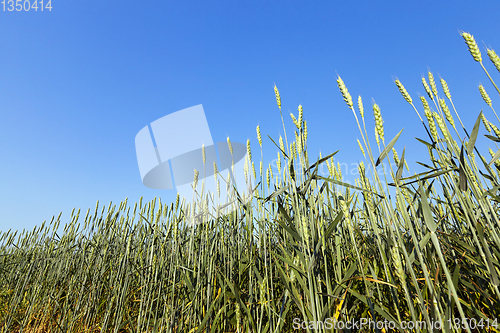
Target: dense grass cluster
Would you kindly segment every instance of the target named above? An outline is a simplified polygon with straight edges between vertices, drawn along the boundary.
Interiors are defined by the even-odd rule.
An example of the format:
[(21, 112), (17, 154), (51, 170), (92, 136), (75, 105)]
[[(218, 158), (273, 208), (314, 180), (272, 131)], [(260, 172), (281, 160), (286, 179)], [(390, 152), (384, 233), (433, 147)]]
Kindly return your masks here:
[[(293, 115), (293, 143), (285, 136), (277, 140), (279, 174), (261, 165), (258, 178), (251, 160), (247, 161), (247, 176), (260, 179), (253, 200), (230, 213), (216, 218), (205, 216), (204, 222), (192, 227), (186, 217), (184, 203), (178, 201), (169, 205), (156, 200), (145, 204), (140, 202), (130, 207), (126, 200), (118, 206), (98, 207), (81, 219), (80, 211), (73, 215), (60, 236), (57, 232), (61, 218), (18, 235), (9, 231), (0, 233), (0, 332), (289, 332), (294, 330), (294, 317), (307, 322), (331, 320), (344, 321), (368, 318), (395, 322), (398, 330), (404, 321), (434, 323), (473, 318), (485, 327), (463, 331), (489, 331), (485, 325), (500, 317), (500, 294), (499, 290), (500, 230), (499, 212), (500, 166), (497, 152), (492, 160), (481, 155), (475, 144), (481, 128), (486, 128), (492, 146), (500, 142), (500, 130), (480, 112), (475, 126), (464, 127), (455, 108), (446, 82), (440, 79), (444, 97), (440, 97), (432, 72), (427, 79), (422, 79), (427, 96), (421, 98), (423, 112), (417, 108), (401, 82), (396, 80), (397, 87), (422, 121), (424, 137), (418, 140), (429, 149), (429, 161), (418, 162), (429, 171), (403, 178), (406, 159), (404, 149), (399, 156), (393, 148), (401, 132), (386, 144), (380, 107), (373, 103), (376, 145), (370, 145), (362, 99), (358, 98), (356, 111), (350, 94), (341, 78), (337, 81), (343, 97), (355, 117), (362, 139), (359, 147), (367, 160), (359, 165), (359, 176), (354, 185), (344, 182), (340, 168), (333, 163), (333, 155), (310, 160), (307, 150), (307, 125), (300, 105), (297, 118)], [(500, 92), (483, 65), (480, 51), (471, 35), (462, 33), (472, 55), (484, 69), (496, 90)], [(488, 50), (488, 56), (500, 72), (500, 61), (494, 50)], [(480, 86), (480, 94), (496, 116), (484, 87)], [(329, 331), (311, 325), (306, 331)], [(275, 87), (276, 99), (281, 113), (281, 99)], [(323, 164), (328, 170), (328, 176), (318, 172)], [(262, 141), (259, 128), (258, 135), (262, 155)], [(462, 331), (453, 325), (451, 331)]]

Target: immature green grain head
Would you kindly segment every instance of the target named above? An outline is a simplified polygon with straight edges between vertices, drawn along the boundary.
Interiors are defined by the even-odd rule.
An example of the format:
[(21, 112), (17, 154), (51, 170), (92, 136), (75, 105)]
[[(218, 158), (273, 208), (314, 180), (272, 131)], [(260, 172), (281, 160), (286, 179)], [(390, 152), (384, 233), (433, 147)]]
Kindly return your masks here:
[(238, 302), (236, 302), (235, 306), (236, 322), (236, 327), (240, 328), (241, 318), (240, 303)]
[(302, 127), (303, 115), (303, 109), (302, 105), (299, 105), (298, 108), (299, 116), (298, 120), (299, 128), (300, 129), (301, 125)]
[(438, 137), (437, 129), (435, 123), (435, 122), (432, 116), (431, 112), (426, 110), (425, 113), (426, 118), (427, 118), (431, 135), (436, 143), (438, 139)]
[(249, 172), (248, 165), (248, 159), (246, 159), (244, 163), (244, 174), (245, 180), (249, 181), (248, 180), (248, 170)]
[(436, 126), (429, 107), (428, 103), (425, 98), (426, 97), (420, 96), (420, 98), (424, 108), (424, 112), (429, 124), (429, 127), (432, 138), (433, 136), (434, 141), (437, 141), (438, 137)]
[(393, 258), (393, 263), (395, 270), (396, 274), (400, 279), (404, 284), (406, 280), (406, 277), (404, 269), (401, 261), (401, 257), (398, 250), (396, 246), (395, 246), (390, 249), (392, 260)]
[(333, 156), (330, 160), (330, 162), (329, 164), (327, 160), (327, 162), (328, 170), (331, 177), (335, 178), (335, 167), (333, 159)]
[(492, 107), (492, 103), (491, 99), (487, 93), (483, 85), (481, 83), (479, 86), (479, 90), (481, 95), (483, 99), (486, 103), (488, 106)]
[(423, 105), (424, 109), (425, 110), (431, 111), (430, 110), (430, 109), (429, 105), (424, 96), (420, 96), (420, 99)]
[(433, 116), (435, 119), (438, 126), (443, 134), (444, 138), (449, 141), (451, 141), (450, 140), (446, 126), (444, 123), (443, 119), (441, 118), (437, 112), (433, 112)]
[(480, 51), (478, 46), (474, 38), (471, 34), (464, 32), (462, 32), (461, 35), (466, 43), (471, 54), (474, 60), (478, 62), (482, 62), (482, 59)]
[(231, 143), (229, 137), (227, 137), (227, 141), (228, 147), (232, 156), (233, 152), (233, 151)]
[(364, 109), (361, 96), (358, 96), (358, 106), (361, 117), (364, 118)]
[(279, 108), (281, 111), (281, 100), (279, 92), (277, 87), (275, 86), (277, 85), (274, 85), (274, 89), (275, 93), (276, 101)]
[(343, 81), (340, 76), (338, 76), (337, 83), (345, 102), (351, 109), (353, 106), (352, 98), (351, 96)]
[(267, 188), (270, 189), (270, 171), (269, 167), (266, 171), (266, 178)]
[(451, 100), (451, 95), (449, 89), (449, 88), (446, 81), (442, 78), (440, 78), (440, 82), (442, 86), (443, 90), (444, 93), (446, 97), (450, 100)]
[[(489, 152), (492, 158), (495, 154), (491, 148), (489, 148)], [(494, 163), (496, 164), (494, 165), (500, 166), (500, 161), (498, 160), (497, 159)]]
[(262, 148), (262, 139), (261, 135), (260, 126), (257, 126), (256, 130), (257, 132), (257, 136), (260, 147)]
[(455, 127), (453, 118), (452, 117), (451, 113), (444, 99), (439, 98), (439, 104), (444, 113), (446, 118), (448, 121), (452, 126), (453, 127)]
[(376, 130), (382, 141), (384, 141), (384, 133), (383, 122), (379, 106), (375, 103), (373, 105), (373, 109), (375, 121)]
[(350, 218), (349, 209), (346, 201), (341, 199), (340, 202), (340, 204), (344, 217), (349, 220)]
[(268, 165), (270, 175), (270, 179), (273, 180), (274, 178), (273, 172), (272, 169), (271, 164)]
[(205, 150), (205, 146), (203, 143), (202, 148), (202, 155), (203, 163), (205, 166), (206, 162), (206, 155)]
[(285, 148), (282, 137), (281, 138), (281, 134), (279, 139), (280, 149), (284, 152), (285, 152)]
[[(363, 180), (365, 176), (365, 166), (363, 162), (361, 161), (358, 166), (358, 171), (360, 175), (360, 176)], [(363, 184), (362, 184), (363, 186), (365, 185)]]
[[(260, 301), (263, 305), (266, 300), (266, 283), (267, 279), (262, 279), (262, 283), (259, 283), (260, 291)], [(292, 272), (293, 274), (293, 269)]]
[(428, 73), (429, 83), (432, 91), (435, 96), (437, 97), (438, 93), (437, 88), (434, 77), (433, 76), (432, 72), (429, 71)]
[(406, 101), (410, 104), (412, 104), (412, 101), (411, 97), (403, 85), (399, 80), (400, 79), (396, 79), (395, 82), (400, 92)]
[(304, 121), (304, 138), (305, 142), (307, 142), (307, 138), (308, 134), (307, 129), (307, 121)]
[(392, 149), (394, 160), (397, 166), (398, 165), (399, 165), (400, 162), (399, 157), (396, 150), (394, 149), (396, 148), (392, 148)]
[(496, 136), (500, 138), (500, 131), (495, 125), (490, 122), (489, 123), (489, 124), (491, 128), (495, 134)]
[(193, 188), (196, 189), (198, 183), (199, 171), (198, 171), (195, 169), (194, 168), (194, 173)]
[(180, 197), (179, 193), (177, 193), (175, 204), (175, 206), (174, 210), (176, 211), (179, 205)]
[(335, 176), (335, 165), (334, 165), (332, 160), (331, 163), (328, 163), (328, 161), (325, 162), (327, 162), (326, 165), (328, 168), (328, 172), (331, 178), (336, 179)]
[(252, 160), (251, 149), (250, 145), (250, 141), (251, 140), (247, 139), (247, 148), (248, 160), (250, 161)]
[(488, 53), (489, 58), (494, 65), (495, 65), (496, 69), (500, 72), (500, 58), (495, 52), (493, 49), (489, 49), (488, 47), (487, 51), (487, 55)]
[(422, 79), (422, 83), (426, 92), (431, 100), (435, 99), (434, 98), (431, 90), (425, 78), (423, 76)]
[(300, 151), (302, 150), (301, 141), (298, 133), (296, 132), (298, 131), (293, 132), (295, 133), (296, 145), (297, 152), (299, 155), (300, 157)]
[(490, 125), (488, 121), (484, 115), (484, 113), (481, 113), (481, 118), (484, 126), (487, 131), (491, 134), (491, 129)]
[(365, 154), (365, 152), (359, 140), (360, 139), (357, 139), (358, 145), (360, 149), (360, 150), (362, 153), (364, 157), (366, 157)]
[(226, 191), (229, 193), (230, 188), (231, 174), (229, 170), (228, 172), (225, 182), (226, 180)]
[(298, 122), (296, 118), (293, 114), (294, 113), (290, 113), (290, 115), (294, 124), (298, 129), (299, 127), (299, 126)]

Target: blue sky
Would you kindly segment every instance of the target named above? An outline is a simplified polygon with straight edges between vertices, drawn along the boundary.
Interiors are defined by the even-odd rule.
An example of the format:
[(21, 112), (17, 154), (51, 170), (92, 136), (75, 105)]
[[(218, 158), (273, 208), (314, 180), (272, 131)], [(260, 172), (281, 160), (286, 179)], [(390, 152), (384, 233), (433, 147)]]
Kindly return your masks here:
[[(398, 76), (421, 110), (417, 94), (426, 95), (420, 81), (428, 69), (446, 79), (463, 122), (471, 129), (480, 110), (495, 124), (494, 116), (480, 97), (477, 87), (482, 82), (496, 104), (498, 99), (480, 66), (474, 62), (459, 34), (459, 29), (472, 33), (483, 51), (486, 44), (500, 53), (498, 16), (500, 3), (493, 1), (468, 2), (410, 1), (377, 2), (371, 1), (86, 1), (53, 1), (51, 12), (0, 12), (0, 154), (0, 230), (31, 228), (62, 212), (62, 223), (68, 222), (73, 208), (93, 209), (98, 199), (101, 204), (118, 203), (126, 198), (134, 204), (142, 195), (146, 201), (160, 196), (165, 203), (175, 198), (175, 190), (153, 190), (142, 185), (135, 153), (134, 139), (138, 131), (149, 123), (170, 113), (202, 103), (214, 141), (225, 141), (228, 135), (235, 142), (251, 141), (255, 157), (260, 155), (254, 127), (260, 125), (264, 138), (265, 166), (276, 157), (276, 149), (266, 134), (278, 139), (282, 125), (273, 90), (274, 82), (280, 90), (284, 115), (291, 135), (290, 111), (297, 114), (297, 106), (302, 103), (308, 124), (310, 156), (315, 157), (321, 149), (323, 155), (339, 150), (336, 161), (351, 164), (363, 159), (356, 142), (360, 137), (352, 114), (344, 103), (336, 84), (336, 74), (340, 74), (354, 98), (363, 97), (369, 131), (373, 132), (372, 97), (381, 108), (387, 141), (405, 127), (396, 147), (400, 154), (404, 146), (412, 172), (420, 171), (413, 161), (426, 161), (427, 149), (413, 138), (426, 135), (413, 110), (400, 95), (392, 79)], [(483, 52), (486, 66), (498, 81), (498, 74)]]

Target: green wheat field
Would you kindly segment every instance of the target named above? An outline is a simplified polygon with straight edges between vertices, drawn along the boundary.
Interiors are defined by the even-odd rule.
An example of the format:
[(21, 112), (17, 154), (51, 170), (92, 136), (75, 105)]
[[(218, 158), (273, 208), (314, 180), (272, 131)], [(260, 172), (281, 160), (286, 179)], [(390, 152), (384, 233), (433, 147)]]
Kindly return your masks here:
[[(343, 180), (340, 166), (333, 163), (333, 156), (308, 156), (306, 123), (301, 105), (296, 116), (291, 115), (295, 127), (286, 131), (282, 116), (284, 137), (272, 138), (277, 152), (279, 173), (252, 158), (249, 141), (245, 172), (247, 177), (261, 180), (255, 187), (252, 200), (228, 214), (217, 216), (202, 214), (203, 222), (192, 227), (187, 217), (189, 209), (183, 201), (167, 204), (157, 200), (130, 205), (126, 200), (118, 205), (98, 206), (84, 215), (73, 211), (70, 221), (59, 234), (60, 217), (27, 232), (0, 231), (0, 332), (303, 332), (500, 332), (500, 219), (500, 149), (500, 122), (486, 90), (500, 92), (486, 67), (474, 37), (468, 33), (460, 32), (474, 61), (482, 67), (491, 84), (478, 90), (487, 105), (479, 105), (476, 124), (462, 124), (445, 79), (437, 83), (431, 71), (421, 81), (427, 94), (416, 103), (398, 79), (395, 84), (408, 104), (408, 113), (416, 112), (423, 126), (419, 142), (428, 148), (428, 160), (416, 162), (393, 148), (401, 133), (389, 138), (385, 136), (381, 111), (377, 104), (372, 105), (376, 134), (365, 126), (365, 110), (361, 96), (354, 102), (341, 77), (336, 78), (340, 93), (353, 114), (362, 138), (358, 143), (365, 160), (359, 164), (359, 177), (352, 184)], [(361, 318), (394, 323), (395, 327), (328, 328), (326, 322), (344, 323)], [(487, 49), (488, 65), (500, 72), (500, 59), (493, 49)], [(427, 171), (406, 177), (407, 160), (423, 166)], [(475, 145), (481, 130), (491, 148), (481, 149)], [(405, 322), (421, 322), (421, 327), (403, 328)], [(261, 161), (263, 153), (261, 132), (257, 126)], [(281, 114), (281, 97), (275, 85), (276, 101)], [(224, 175), (217, 175), (221, 186), (225, 186)], [(328, 169), (328, 174), (319, 174), (320, 167)], [(435, 322), (444, 323), (436, 329)]]

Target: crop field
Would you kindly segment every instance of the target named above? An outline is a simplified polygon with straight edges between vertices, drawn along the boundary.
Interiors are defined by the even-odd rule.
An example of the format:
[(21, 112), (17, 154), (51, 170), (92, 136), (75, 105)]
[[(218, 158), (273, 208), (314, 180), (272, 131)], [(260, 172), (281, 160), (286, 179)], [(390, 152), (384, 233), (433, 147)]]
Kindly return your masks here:
[[(500, 122), (488, 93), (500, 93), (495, 81), (500, 71), (500, 58), (491, 48), (481, 53), (472, 34), (461, 32), (472, 58), (471, 65), (481, 66), (489, 82), (478, 89), (486, 104), (477, 106), (477, 122), (464, 125), (455, 107), (452, 93), (444, 79), (436, 79), (431, 72), (421, 79), (426, 96), (410, 96), (399, 79), (394, 84), (408, 104), (409, 119), (419, 119), (422, 123), (421, 137), (417, 140), (428, 149), (428, 160), (418, 161), (393, 148), (402, 132), (385, 136), (381, 108), (373, 102), (369, 113), (361, 97), (353, 99), (341, 77), (336, 77), (340, 92), (359, 129), (359, 147), (365, 159), (359, 166), (359, 177), (351, 184), (343, 178), (340, 166), (334, 163), (334, 153), (327, 156), (309, 156), (307, 123), (302, 105), (291, 117), (295, 127), (285, 129), (279, 90), (275, 85), (274, 92), (283, 123), (284, 136), (272, 139), (276, 146), (263, 147), (260, 127), (255, 130), (261, 147), (248, 147), (245, 176), (257, 180), (252, 200), (221, 216), (203, 214), (205, 206), (198, 207), (203, 223), (191, 225), (187, 204), (182, 200), (167, 204), (159, 200), (103, 206), (98, 204), (93, 211), (74, 211), (63, 232), (59, 233), (60, 217), (24, 233), (0, 231), (0, 332), (294, 332), (429, 332), (442, 330), (435, 323), (441, 323), (444, 332), (500, 332), (500, 281), (500, 150)], [(264, 149), (276, 149), (279, 173), (261, 162)], [(348, 328), (346, 323), (361, 319), (390, 323), (394, 326)], [(416, 162), (427, 171), (405, 177), (407, 161)], [(365, 127), (365, 117), (373, 112), (376, 129)], [(225, 175), (218, 174), (219, 186), (225, 186)], [(209, 201), (203, 191), (199, 195), (208, 206)], [(420, 323), (419, 327), (403, 326), (408, 322)], [(479, 138), (488, 145), (475, 145)], [(320, 175), (320, 167), (329, 171)]]

